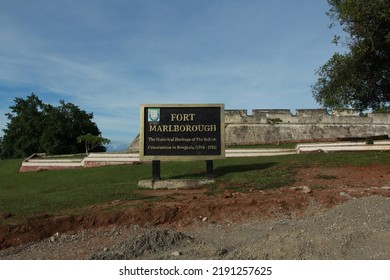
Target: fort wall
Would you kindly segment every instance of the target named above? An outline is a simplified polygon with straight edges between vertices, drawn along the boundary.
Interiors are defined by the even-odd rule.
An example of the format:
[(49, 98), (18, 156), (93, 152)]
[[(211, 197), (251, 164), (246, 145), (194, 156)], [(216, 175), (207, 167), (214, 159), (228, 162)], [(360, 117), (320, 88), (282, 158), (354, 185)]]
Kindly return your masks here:
[(390, 134), (390, 113), (371, 113), (366, 116), (360, 116), (359, 112), (353, 110), (335, 111), (330, 115), (325, 109), (298, 109), (294, 115), (290, 110), (282, 109), (254, 109), (250, 115), (246, 110), (225, 110), (225, 123), (226, 145), (246, 145), (275, 143), (298, 142), (332, 141), (342, 139), (383, 137)]

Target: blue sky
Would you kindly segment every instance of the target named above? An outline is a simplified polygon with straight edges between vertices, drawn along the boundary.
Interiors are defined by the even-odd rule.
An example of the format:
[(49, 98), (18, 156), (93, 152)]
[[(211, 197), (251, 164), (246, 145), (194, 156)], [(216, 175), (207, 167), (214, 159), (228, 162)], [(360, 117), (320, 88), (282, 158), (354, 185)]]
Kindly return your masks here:
[(313, 99), (310, 86), (316, 81), (315, 70), (326, 62), (335, 51), (342, 51), (331, 43), (333, 36), (341, 32), (337, 29), (329, 29), (330, 19), (324, 14), (328, 9), (327, 0), (104, 0), (0, 0), (0, 129), (4, 128), (7, 121), (5, 115), (16, 96), (24, 98), (33, 92), (46, 103), (57, 105), (60, 99), (76, 104), (82, 109), (94, 113), (94, 118), (104, 137), (111, 139), (114, 144), (129, 144), (139, 131), (139, 105), (147, 103), (224, 103), (227, 109), (259, 109), (268, 108), (299, 109), (320, 107)]

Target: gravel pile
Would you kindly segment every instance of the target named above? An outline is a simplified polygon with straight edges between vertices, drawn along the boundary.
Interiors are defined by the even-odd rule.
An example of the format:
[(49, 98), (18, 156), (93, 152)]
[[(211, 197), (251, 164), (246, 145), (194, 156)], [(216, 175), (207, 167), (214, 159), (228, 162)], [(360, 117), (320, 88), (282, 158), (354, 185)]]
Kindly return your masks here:
[[(105, 260), (111, 259), (120, 260), (142, 258), (148, 257), (149, 256), (153, 258), (154, 255), (158, 255), (170, 249), (177, 247), (182, 247), (193, 242), (195, 238), (180, 232), (176, 232), (160, 229), (153, 229), (144, 234), (141, 234), (115, 246), (109, 250), (106, 248), (103, 253), (95, 254), (90, 259)], [(174, 257), (181, 254), (177, 252), (173, 252)]]

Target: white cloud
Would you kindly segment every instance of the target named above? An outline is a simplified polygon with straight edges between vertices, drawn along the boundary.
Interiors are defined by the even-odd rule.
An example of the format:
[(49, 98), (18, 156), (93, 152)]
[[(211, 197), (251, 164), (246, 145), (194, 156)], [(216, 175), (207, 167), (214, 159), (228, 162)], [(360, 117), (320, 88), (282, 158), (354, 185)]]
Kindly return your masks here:
[(41, 92), (47, 98), (51, 94), (50, 102), (58, 98), (75, 104), (88, 112), (93, 112), (97, 123), (104, 137), (126, 141), (139, 131), (139, 105), (143, 103), (225, 103), (227, 108), (299, 108), (316, 106), (310, 91), (310, 84), (315, 81), (314, 70), (323, 64), (334, 50), (330, 43), (333, 31), (327, 30), (326, 4), (309, 0), (294, 2), (285, 0), (259, 1), (254, 0), (238, 1), (202, 1), (116, 1), (112, 2), (83, 0), (76, 3), (41, 1), (32, 4), (28, 1), (21, 7), (13, 2), (0, 11), (0, 41), (0, 84), (7, 86), (3, 90), (0, 86), (0, 112), (7, 112), (11, 94), (26, 96), (33, 91), (39, 96)]

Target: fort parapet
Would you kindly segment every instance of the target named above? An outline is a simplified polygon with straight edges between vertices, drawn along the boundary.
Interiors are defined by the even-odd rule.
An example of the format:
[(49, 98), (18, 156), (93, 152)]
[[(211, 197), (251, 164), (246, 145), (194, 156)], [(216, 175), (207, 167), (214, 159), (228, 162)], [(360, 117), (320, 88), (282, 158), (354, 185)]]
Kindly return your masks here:
[(334, 111), (331, 115), (324, 109), (297, 109), (294, 115), (289, 109), (254, 109), (250, 115), (246, 110), (225, 110), (226, 142), (227, 145), (246, 145), (275, 143), (298, 142), (331, 141), (343, 139), (386, 137), (390, 131), (390, 113), (371, 113), (366, 116), (360, 116), (359, 112), (354, 110)]

